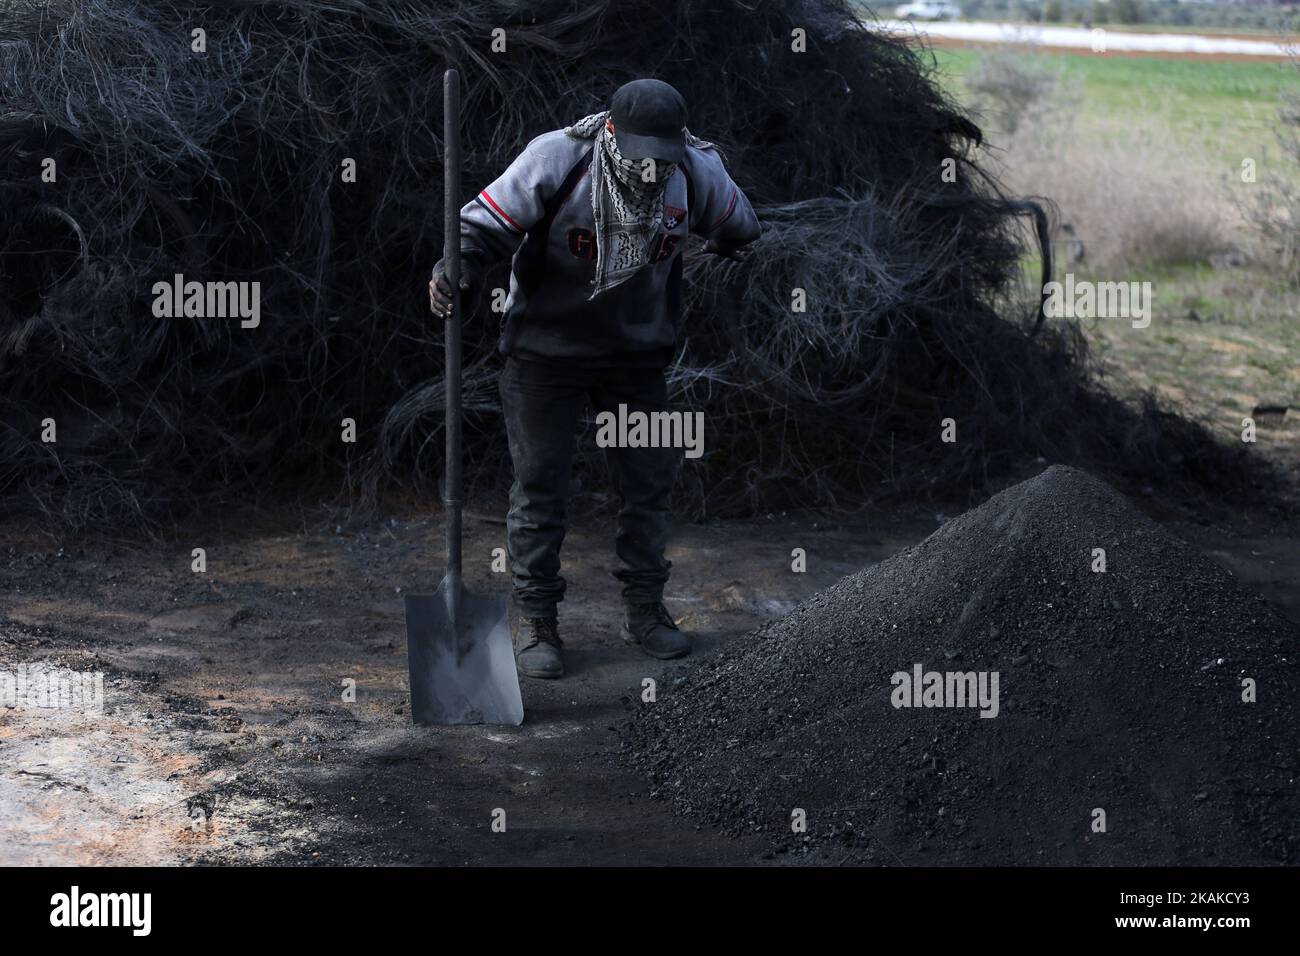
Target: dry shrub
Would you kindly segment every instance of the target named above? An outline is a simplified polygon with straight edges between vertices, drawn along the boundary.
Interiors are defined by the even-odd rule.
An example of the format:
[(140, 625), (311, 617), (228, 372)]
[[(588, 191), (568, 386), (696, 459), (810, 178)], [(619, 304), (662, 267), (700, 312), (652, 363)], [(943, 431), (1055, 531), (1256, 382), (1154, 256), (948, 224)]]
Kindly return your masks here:
[(1013, 136), (1024, 123), (1041, 122), (1043, 113), (1059, 101), (1059, 73), (1050, 69), (1042, 58), (1026, 53), (1015, 47), (1006, 47), (981, 54), (976, 66), (966, 78), (966, 84), (974, 98), (974, 105), (993, 120), (1001, 132)]
[[(1282, 273), (1293, 284), (1300, 285), (1300, 95), (1291, 90), (1284, 94), (1278, 110), (1277, 141), (1282, 152), (1283, 166), (1268, 173), (1254, 202), (1248, 209), (1248, 214), (1257, 225), (1265, 242), (1275, 256)], [(1300, 82), (1300, 49), (1293, 45), (1289, 49), (1289, 68)]]
[(965, 82), (976, 105), (996, 126), (990, 142), (1001, 150), (999, 173), (1008, 187), (1022, 194), (1049, 197), (1059, 210), (1070, 245), (1065, 251), (1068, 266), (1071, 252), (1084, 254), (1085, 267), (1110, 270), (1203, 262), (1234, 244), (1239, 223), (1223, 181), (1206, 155), (1181, 143), (1173, 150), (1169, 145), (1178, 141), (1171, 130), (1154, 121), (1130, 128), (1081, 129), (1078, 119), (1082, 97), (1059, 84), (1059, 77), (1040, 55), (1017, 49), (985, 52)]
[(1236, 216), (1224, 183), (1203, 158), (1170, 148), (1170, 133), (1148, 127), (1107, 132), (1103, 139), (1056, 133), (1048, 135), (1036, 127), (1023, 129), (1008, 148), (1007, 183), (1028, 194), (1049, 196), (1059, 207), (1062, 222), (1070, 224), (1074, 236), (1083, 244), (1084, 266), (1090, 269), (1130, 270), (1152, 265), (1198, 264), (1235, 244)]

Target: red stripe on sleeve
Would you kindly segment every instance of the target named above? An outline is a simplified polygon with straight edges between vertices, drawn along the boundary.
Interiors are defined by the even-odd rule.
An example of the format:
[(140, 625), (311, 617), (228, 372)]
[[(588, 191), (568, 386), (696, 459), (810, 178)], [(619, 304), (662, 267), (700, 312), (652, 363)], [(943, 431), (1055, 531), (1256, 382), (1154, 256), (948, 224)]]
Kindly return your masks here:
[(485, 190), (480, 193), (492, 207), (495, 210), (516, 229), (521, 232), (526, 231), (499, 206)]

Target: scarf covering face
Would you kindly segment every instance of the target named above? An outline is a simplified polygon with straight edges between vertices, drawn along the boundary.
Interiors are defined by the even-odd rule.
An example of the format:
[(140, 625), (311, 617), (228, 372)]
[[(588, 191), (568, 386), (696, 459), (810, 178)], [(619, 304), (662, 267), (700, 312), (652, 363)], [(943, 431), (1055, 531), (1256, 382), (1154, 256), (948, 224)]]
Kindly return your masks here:
[[(596, 275), (591, 299), (627, 280), (649, 261), (652, 246), (663, 221), (664, 194), (667, 181), (675, 173), (678, 164), (655, 161), (653, 177), (646, 181), (643, 162), (621, 157), (615, 138), (605, 123), (609, 115), (607, 111), (588, 115), (564, 131), (575, 139), (595, 139), (592, 172), (592, 199), (597, 249)], [(687, 133), (687, 144), (702, 149), (711, 145)]]

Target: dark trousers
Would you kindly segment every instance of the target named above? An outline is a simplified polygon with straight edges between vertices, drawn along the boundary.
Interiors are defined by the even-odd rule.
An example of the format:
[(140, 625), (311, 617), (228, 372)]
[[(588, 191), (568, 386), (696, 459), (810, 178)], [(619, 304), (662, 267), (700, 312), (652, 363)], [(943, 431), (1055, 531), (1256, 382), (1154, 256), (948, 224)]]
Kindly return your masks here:
[[(553, 616), (566, 590), (559, 566), (577, 425), (588, 400), (595, 412), (616, 411), (621, 403), (631, 411), (668, 411), (667, 388), (661, 368), (594, 368), (526, 361), (509, 357), (498, 380), (515, 474), (506, 525), (515, 604), (523, 616)], [(622, 582), (624, 600), (629, 603), (660, 602), (671, 565), (664, 554), (671, 525), (670, 499), (680, 448), (607, 448), (606, 455), (615, 491), (621, 502), (615, 547), (621, 566), (613, 575)]]

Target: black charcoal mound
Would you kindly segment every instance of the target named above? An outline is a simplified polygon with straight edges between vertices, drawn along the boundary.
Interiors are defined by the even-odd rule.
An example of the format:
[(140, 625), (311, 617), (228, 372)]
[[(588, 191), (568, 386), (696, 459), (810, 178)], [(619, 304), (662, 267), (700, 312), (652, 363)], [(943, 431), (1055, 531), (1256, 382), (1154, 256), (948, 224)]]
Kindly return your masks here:
[[(704, 663), (654, 704), (641, 704), (627, 729), (628, 758), (651, 779), (654, 793), (688, 816), (729, 831), (767, 833), (775, 851), (808, 859), (885, 864), (1066, 864), (1143, 865), (1295, 863), (1300, 857), (1300, 680), (1297, 629), (1215, 563), (1148, 519), (1109, 486), (1078, 470), (1056, 465), (953, 520), (916, 546), (842, 581)], [(894, 707), (893, 673), (999, 672), (998, 715), (981, 718), (979, 707)], [(793, 809), (807, 811), (807, 833), (792, 832)], [(1247, 679), (1255, 683), (1256, 702), (1242, 700)], [(1104, 549), (1106, 571), (1098, 572), (1094, 549)], [(1093, 831), (1099, 808), (1105, 813), (1105, 832)]]

